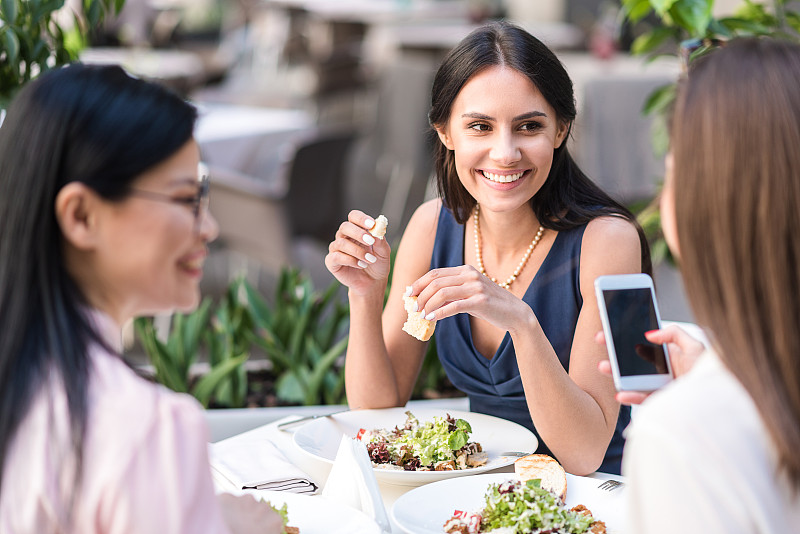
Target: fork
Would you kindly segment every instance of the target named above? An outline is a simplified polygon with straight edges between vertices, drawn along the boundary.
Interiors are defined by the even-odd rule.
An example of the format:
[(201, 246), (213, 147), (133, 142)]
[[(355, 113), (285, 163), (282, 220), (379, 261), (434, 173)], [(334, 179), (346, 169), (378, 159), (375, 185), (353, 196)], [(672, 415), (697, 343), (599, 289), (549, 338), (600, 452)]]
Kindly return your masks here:
[(616, 480), (606, 480), (598, 486), (598, 488), (607, 491), (612, 491), (619, 488), (624, 486), (624, 483)]

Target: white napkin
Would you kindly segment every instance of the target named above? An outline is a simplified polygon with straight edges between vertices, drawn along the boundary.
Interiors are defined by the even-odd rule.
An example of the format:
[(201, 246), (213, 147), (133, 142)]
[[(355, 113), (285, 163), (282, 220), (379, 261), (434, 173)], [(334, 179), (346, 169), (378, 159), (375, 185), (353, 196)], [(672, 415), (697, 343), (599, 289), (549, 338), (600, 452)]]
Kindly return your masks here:
[(262, 438), (225, 440), (209, 445), (209, 451), (212, 470), (226, 479), (237, 489), (252, 489), (282, 491), (305, 494), (314, 494), (318, 489), (311, 477), (291, 463), (285, 457), (269, 440)]
[(361, 511), (374, 520), (379, 525), (383, 532), (390, 533), (391, 528), (368, 453), (364, 444), (358, 440), (343, 436), (333, 465), (322, 493), (323, 497)]

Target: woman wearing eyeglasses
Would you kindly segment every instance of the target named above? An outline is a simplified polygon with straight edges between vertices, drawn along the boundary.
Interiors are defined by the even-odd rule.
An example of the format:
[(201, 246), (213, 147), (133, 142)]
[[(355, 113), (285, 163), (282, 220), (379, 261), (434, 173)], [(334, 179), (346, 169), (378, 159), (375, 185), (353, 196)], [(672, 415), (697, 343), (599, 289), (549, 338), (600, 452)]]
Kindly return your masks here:
[(89, 67), (77, 64), (47, 73), (21, 91), (0, 130), (0, 391), (0, 533), (178, 533), (281, 532), (281, 521), (274, 511), (251, 498), (215, 497), (208, 464), (204, 418), (196, 402), (137, 377), (120, 358), (120, 326), (134, 316), (193, 308), (199, 301), (199, 284), (208, 243), (216, 237), (219, 227), (207, 211), (207, 181), (198, 179), (199, 150), (192, 136), (197, 110), (161, 87), (129, 77), (118, 67)]

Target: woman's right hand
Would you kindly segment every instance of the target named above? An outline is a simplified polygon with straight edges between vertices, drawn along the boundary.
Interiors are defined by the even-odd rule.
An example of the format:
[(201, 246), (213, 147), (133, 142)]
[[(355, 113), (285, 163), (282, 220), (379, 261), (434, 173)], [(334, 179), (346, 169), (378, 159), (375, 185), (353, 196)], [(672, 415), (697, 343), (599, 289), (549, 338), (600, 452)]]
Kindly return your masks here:
[[(675, 325), (663, 329), (646, 332), (644, 337), (653, 344), (667, 344), (673, 375), (677, 378), (689, 372), (696, 361), (705, 349), (705, 345), (700, 341), (689, 335), (686, 331)], [(616, 394), (616, 398), (620, 403), (630, 405), (642, 403), (650, 394), (645, 392), (622, 391)], [(610, 376), (612, 374), (610, 362), (606, 359), (598, 363), (598, 368), (602, 373)], [(605, 338), (602, 331), (596, 335), (595, 340), (601, 344), (605, 344)]]
[(384, 290), (389, 274), (391, 249), (386, 240), (373, 237), (368, 231), (375, 225), (373, 218), (358, 210), (352, 210), (348, 216), (348, 220), (342, 223), (329, 247), (329, 252), (325, 259), (325, 265), (338, 281), (356, 293), (365, 294), (377, 289)]

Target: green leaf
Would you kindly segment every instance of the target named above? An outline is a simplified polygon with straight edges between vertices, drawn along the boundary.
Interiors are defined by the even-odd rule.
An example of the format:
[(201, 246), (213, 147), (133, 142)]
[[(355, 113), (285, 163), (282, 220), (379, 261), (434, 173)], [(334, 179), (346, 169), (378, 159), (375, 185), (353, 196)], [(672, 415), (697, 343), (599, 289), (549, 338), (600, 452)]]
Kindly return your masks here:
[(758, 21), (736, 18), (726, 18), (719, 21), (727, 29), (738, 34), (765, 35), (769, 35), (775, 30), (760, 21)]
[(244, 284), (244, 288), (246, 299), (254, 321), (258, 327), (265, 328), (273, 323), (270, 310), (266, 302), (257, 291), (255, 291), (245, 280)]
[(669, 9), (669, 13), (676, 23), (683, 28), (693, 37), (704, 37), (712, 17), (713, 0), (678, 0)]
[(673, 5), (680, 0), (650, 0), (650, 3), (657, 13), (662, 17), (666, 14)]
[(192, 394), (202, 404), (207, 407), (210, 399), (217, 387), (237, 371), (249, 357), (246, 353), (233, 358), (229, 359), (211, 369), (209, 373), (200, 378), (192, 390)]
[(638, 55), (649, 53), (657, 48), (668, 39), (675, 36), (675, 32), (673, 29), (665, 27), (659, 27), (654, 30), (641, 35), (634, 40), (631, 46), (631, 53)]
[(464, 431), (460, 430), (455, 431), (451, 432), (448, 438), (448, 447), (452, 450), (459, 450), (467, 444), (468, 440), (468, 436)]
[(634, 23), (638, 22), (652, 12), (652, 7), (649, 0), (623, 0), (622, 4), (628, 19)]
[(7, 27), (2, 30), (3, 40), (3, 46), (7, 54), (7, 60), (9, 64), (15, 64), (19, 56), (20, 44), (18, 37), (12, 28)]
[(463, 431), (467, 433), (471, 433), (472, 431), (471, 426), (468, 421), (467, 421), (463, 419), (457, 419), (456, 422), (456, 428)]
[(676, 94), (676, 85), (673, 83), (655, 89), (648, 97), (643, 107), (642, 113), (645, 115), (649, 115), (654, 113), (663, 111), (674, 102)]
[(100, 1), (84, 0), (85, 8), (85, 13), (88, 25), (93, 29), (99, 25), (103, 17), (103, 7)]
[(121, 12), (125, 4), (126, 0), (115, 0), (115, 11), (118, 15)]
[(279, 378), (276, 383), (276, 393), (279, 398), (287, 402), (302, 403), (305, 399), (305, 394), (307, 381), (308, 371), (303, 369), (297, 371), (299, 372), (288, 371)]
[(18, 13), (17, 4), (16, 0), (3, 0), (0, 4), (0, 8), (2, 8), (2, 16), (0, 17), (6, 24), (4, 25), (8, 26), (15, 25)]
[(159, 382), (163, 384), (167, 387), (175, 391), (184, 393), (189, 391), (189, 381), (188, 374), (184, 374), (176, 367), (175, 363), (166, 347), (159, 340), (155, 339), (154, 344), (156, 349), (155, 354), (156, 358), (152, 360), (156, 371)]
[(800, 13), (794, 12), (786, 12), (786, 21), (792, 29), (796, 32), (800, 33)]
[[(345, 337), (338, 343), (319, 358), (308, 378), (306, 396), (306, 404), (311, 405), (318, 403), (320, 396), (320, 389), (323, 384), (323, 379), (345, 349), (349, 338)], [(319, 351), (319, 347), (311, 340), (309, 343), (309, 350)]]

